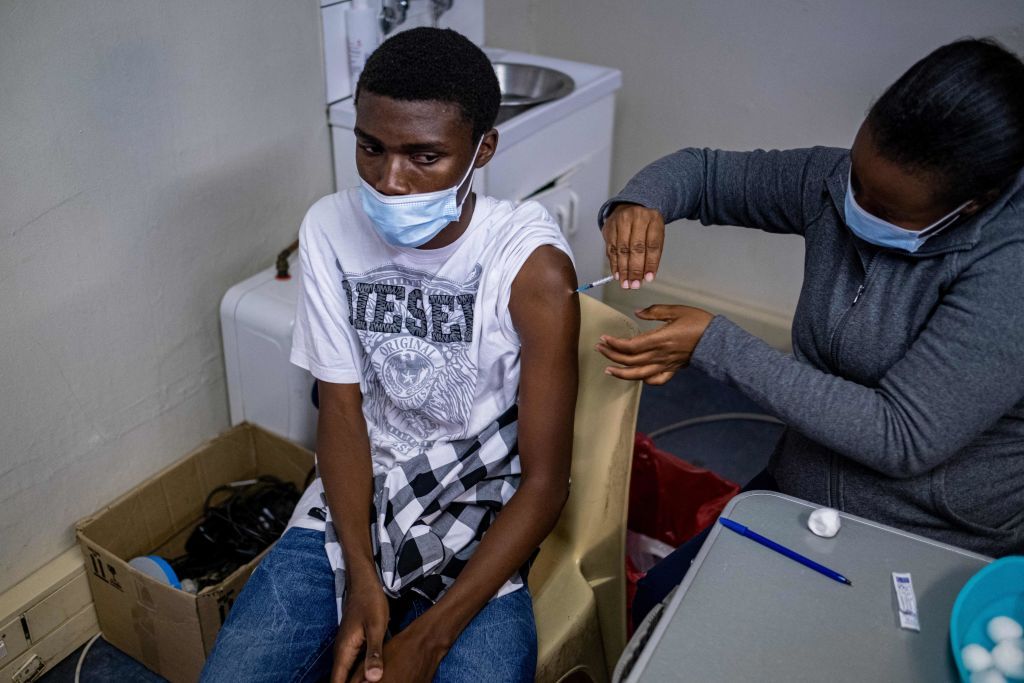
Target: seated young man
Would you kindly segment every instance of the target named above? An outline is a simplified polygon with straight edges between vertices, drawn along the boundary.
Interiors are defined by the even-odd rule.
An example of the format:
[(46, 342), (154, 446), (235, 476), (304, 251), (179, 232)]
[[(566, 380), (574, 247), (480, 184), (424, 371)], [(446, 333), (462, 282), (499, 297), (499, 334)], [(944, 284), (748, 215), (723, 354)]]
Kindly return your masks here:
[(480, 49), (454, 31), (423, 28), (400, 33), (387, 41), (369, 58), (356, 90), (356, 162), (362, 186), (325, 197), (310, 208), (301, 228), (302, 291), (294, 334), (292, 360), (315, 375), (319, 384), (318, 476), (298, 506), (290, 528), (256, 570), (231, 611), (203, 673), (203, 681), (315, 681), (333, 669), (332, 681), (531, 681), (536, 665), (536, 633), (526, 576), (532, 555), (556, 522), (568, 494), (577, 373), (578, 299), (569, 248), (548, 214), (536, 203), (515, 204), (472, 193), (473, 174), (493, 157), (499, 138), (493, 126), (501, 97), (492, 67)]

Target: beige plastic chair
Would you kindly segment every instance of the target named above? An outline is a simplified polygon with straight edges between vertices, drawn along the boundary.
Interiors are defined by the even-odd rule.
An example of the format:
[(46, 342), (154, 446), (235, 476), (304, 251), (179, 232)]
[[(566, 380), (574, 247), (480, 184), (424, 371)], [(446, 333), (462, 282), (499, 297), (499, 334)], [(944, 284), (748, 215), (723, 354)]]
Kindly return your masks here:
[(538, 656), (537, 681), (544, 683), (587, 681), (602, 683), (610, 679), (610, 674), (626, 642), (624, 550), (628, 489), (636, 420), (642, 384), (623, 381), (603, 373), (609, 362), (593, 349), (601, 334), (631, 338), (638, 330), (630, 319), (586, 294), (581, 298), (581, 327), (579, 347), (580, 376), (575, 421), (571, 492), (557, 527), (544, 542), (529, 577), (538, 629)]

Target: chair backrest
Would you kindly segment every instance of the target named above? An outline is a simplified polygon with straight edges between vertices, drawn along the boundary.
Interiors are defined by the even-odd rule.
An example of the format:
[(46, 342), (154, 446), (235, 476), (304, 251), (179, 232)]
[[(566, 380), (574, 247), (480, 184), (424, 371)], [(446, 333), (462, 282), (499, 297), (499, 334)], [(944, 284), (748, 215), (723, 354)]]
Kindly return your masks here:
[(627, 501), (636, 421), (642, 383), (623, 381), (605, 374), (604, 369), (611, 363), (593, 348), (602, 334), (630, 338), (639, 331), (630, 319), (595, 298), (583, 295), (581, 299), (581, 327), (579, 345), (579, 386), (575, 418), (571, 492), (558, 524), (544, 544), (530, 574), (531, 586), (541, 586), (561, 563), (573, 562), (594, 590), (603, 642), (610, 672), (626, 641), (624, 555)]

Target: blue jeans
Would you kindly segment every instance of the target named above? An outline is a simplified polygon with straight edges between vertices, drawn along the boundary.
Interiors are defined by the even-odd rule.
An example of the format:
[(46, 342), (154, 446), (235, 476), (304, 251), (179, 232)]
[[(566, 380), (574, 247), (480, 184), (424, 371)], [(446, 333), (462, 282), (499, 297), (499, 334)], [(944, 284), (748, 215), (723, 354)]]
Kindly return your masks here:
[[(699, 553), (714, 524), (711, 525), (672, 552), (653, 567), (639, 580), (631, 611), (633, 624), (638, 626), (652, 609), (664, 600), (673, 589), (681, 583), (693, 561)], [(742, 489), (741, 493), (753, 490), (761, 490), (778, 491), (778, 485), (772, 476), (765, 470), (758, 474)]]
[[(333, 574), (324, 549), (324, 533), (297, 528), (287, 531), (253, 573), (230, 611), (199, 679), (204, 683), (247, 681), (273, 683), (314, 682), (329, 677), (333, 659), (333, 645), (338, 626)], [(489, 602), (460, 635), (435, 674), (434, 682), (453, 683), (484, 681), (495, 683), (533, 681), (537, 654), (536, 631), (530, 594), (525, 588)], [(391, 602), (391, 633), (400, 632), (431, 606), (428, 600), (418, 597)]]

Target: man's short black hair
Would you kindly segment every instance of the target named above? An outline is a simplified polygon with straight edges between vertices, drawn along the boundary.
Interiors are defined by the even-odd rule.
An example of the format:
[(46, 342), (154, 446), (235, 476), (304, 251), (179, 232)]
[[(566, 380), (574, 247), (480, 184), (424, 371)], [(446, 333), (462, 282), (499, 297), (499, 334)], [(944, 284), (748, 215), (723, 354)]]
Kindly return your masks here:
[(500, 90), (492, 65), (482, 50), (464, 36), (453, 30), (419, 27), (398, 33), (384, 42), (367, 60), (356, 89), (356, 102), (360, 92), (365, 91), (403, 101), (433, 100), (458, 104), (465, 120), (472, 124), (474, 142), (494, 126), (500, 104)]

